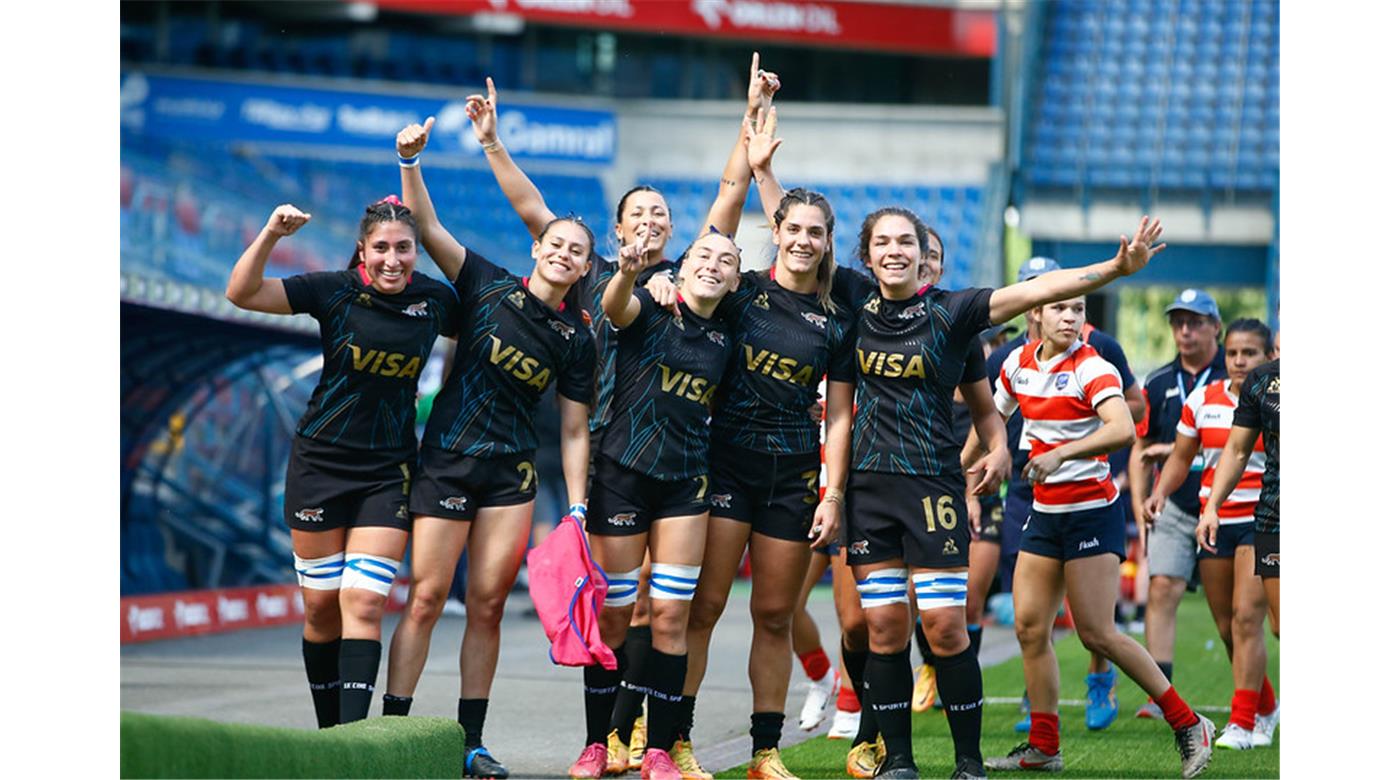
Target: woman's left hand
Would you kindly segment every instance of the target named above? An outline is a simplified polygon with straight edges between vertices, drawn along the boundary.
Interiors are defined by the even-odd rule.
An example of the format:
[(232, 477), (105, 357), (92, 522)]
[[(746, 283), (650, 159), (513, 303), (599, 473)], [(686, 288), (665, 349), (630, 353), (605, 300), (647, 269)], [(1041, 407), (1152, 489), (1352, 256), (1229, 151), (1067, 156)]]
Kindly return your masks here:
[(812, 526), (809, 532), (809, 538), (813, 539), (810, 547), (815, 550), (829, 545), (835, 541), (839, 532), (842, 518), (841, 501), (823, 499), (818, 505), (815, 511)]

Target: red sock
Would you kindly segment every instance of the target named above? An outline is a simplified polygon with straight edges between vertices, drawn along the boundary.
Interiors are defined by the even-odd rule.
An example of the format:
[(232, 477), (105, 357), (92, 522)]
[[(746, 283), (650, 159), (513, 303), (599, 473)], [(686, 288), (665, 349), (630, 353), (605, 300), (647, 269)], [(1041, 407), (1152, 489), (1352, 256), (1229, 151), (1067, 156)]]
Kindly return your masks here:
[(1254, 727), (1255, 717), (1260, 696), (1259, 692), (1245, 689), (1236, 689), (1232, 698), (1229, 722), (1235, 724), (1248, 731), (1252, 731)]
[(1277, 706), (1277, 700), (1270, 680), (1266, 674), (1259, 694), (1259, 699), (1256, 714), (1261, 715), (1269, 715), (1273, 713)]
[(1033, 747), (1048, 755), (1053, 755), (1059, 752), (1059, 720), (1056, 714), (1049, 713), (1031, 712), (1031, 727), (1028, 743)]
[(841, 685), (839, 689), (837, 704), (837, 710), (844, 712), (858, 712), (862, 709), (860, 703), (853, 689), (847, 685)]
[(1165, 719), (1174, 731), (1195, 725), (1199, 719), (1192, 709), (1182, 700), (1173, 687), (1169, 687), (1161, 696), (1154, 699), (1162, 710)]
[(827, 673), (831, 667), (829, 659), (822, 648), (819, 647), (798, 657), (809, 679), (813, 681), (820, 681)]

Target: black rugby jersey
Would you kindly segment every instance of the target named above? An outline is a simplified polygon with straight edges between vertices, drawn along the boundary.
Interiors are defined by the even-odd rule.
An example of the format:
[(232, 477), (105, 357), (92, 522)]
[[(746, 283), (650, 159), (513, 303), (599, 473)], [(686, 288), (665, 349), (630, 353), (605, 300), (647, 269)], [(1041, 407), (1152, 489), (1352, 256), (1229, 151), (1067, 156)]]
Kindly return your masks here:
[[(1179, 355), (1171, 362), (1148, 375), (1143, 388), (1147, 403), (1146, 432), (1142, 437), (1150, 443), (1174, 443), (1184, 402), (1197, 385), (1227, 377), (1223, 348), (1218, 348), (1210, 365), (1195, 375), (1184, 368)], [(1198, 517), (1201, 507), (1199, 495), (1204, 461), (1199, 453), (1192, 461), (1191, 468), (1181, 487), (1167, 497), (1179, 509), (1190, 517)]]
[(540, 398), (551, 383), (558, 381), (558, 393), (571, 400), (586, 404), (592, 400), (595, 356), (592, 334), (576, 312), (551, 308), (527, 291), (525, 281), (468, 249), (455, 284), (462, 301), (459, 343), (453, 367), (433, 403), (424, 435), (424, 445), (475, 457), (491, 457), (532, 450), (539, 445), (533, 418)]
[[(607, 323), (601, 301), (609, 281), (616, 274), (618, 266), (616, 260), (606, 260), (594, 252), (591, 258), (591, 272), (579, 282), (585, 292), (584, 296), (597, 351), (596, 376), (596, 390), (589, 420), (589, 431), (596, 431), (604, 427), (610, 418), (610, 406), (616, 378), (616, 346), (614, 329)], [(673, 261), (663, 259), (656, 264), (645, 269), (638, 274), (635, 286), (642, 287), (657, 273), (672, 275), (676, 265)]]
[(953, 292), (928, 286), (904, 301), (890, 301), (876, 294), (865, 303), (858, 319), (856, 345), (857, 378), (852, 470), (929, 476), (961, 473), (960, 452), (964, 442), (954, 440), (951, 409), (953, 388), (961, 382), (968, 349), (983, 329), (989, 327), (990, 288), (975, 288)]
[(415, 421), (418, 380), (438, 335), (454, 335), (458, 313), (457, 296), (451, 288), (423, 274), (413, 274), (403, 291), (390, 296), (375, 289), (358, 269), (305, 274), (282, 279), (292, 312), (309, 314), (319, 322), (324, 361), (321, 376), (295, 432), (304, 437), (343, 447), (410, 453), (416, 449)]
[(1259, 500), (1255, 508), (1255, 530), (1266, 533), (1280, 531), (1280, 460), (1279, 455), (1280, 433), (1280, 360), (1276, 359), (1256, 367), (1244, 380), (1233, 422), (1234, 425), (1258, 430), (1262, 433), (1265, 449), (1265, 468)]
[(709, 415), (730, 354), (730, 340), (724, 320), (698, 317), (681, 301), (679, 317), (658, 305), (645, 288), (633, 291), (642, 308), (633, 323), (617, 332), (617, 379), (614, 412), (603, 435), (602, 452), (625, 467), (659, 480), (678, 480), (708, 473)]
[(854, 310), (839, 306), (831, 313), (822, 308), (817, 295), (796, 293), (779, 286), (770, 270), (744, 272), (739, 289), (725, 298), (717, 314), (731, 325), (734, 346), (711, 423), (714, 443), (770, 453), (795, 454), (815, 452), (820, 447), (819, 424), (812, 421), (808, 410), (818, 399), (818, 388), (823, 377), (842, 382), (854, 382)]

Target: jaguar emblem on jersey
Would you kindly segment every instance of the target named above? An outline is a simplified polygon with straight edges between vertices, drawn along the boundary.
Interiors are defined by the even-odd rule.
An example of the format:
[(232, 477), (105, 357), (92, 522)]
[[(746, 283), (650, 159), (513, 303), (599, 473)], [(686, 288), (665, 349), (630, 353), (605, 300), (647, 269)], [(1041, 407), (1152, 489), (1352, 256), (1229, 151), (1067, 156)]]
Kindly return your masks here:
[(710, 497), (710, 501), (712, 505), (718, 508), (731, 508), (732, 494), (712, 494)]
[(427, 305), (427, 301), (417, 303), (412, 304), (404, 308), (404, 314), (414, 317), (428, 317)]
[(906, 320), (925, 315), (925, 306), (923, 300), (920, 303), (906, 308), (897, 315), (899, 319)]
[(807, 321), (825, 330), (827, 319), (825, 316), (810, 312), (804, 312), (802, 315)]
[(301, 522), (318, 523), (324, 521), (323, 514), (324, 508), (308, 508), (300, 510), (295, 513), (295, 517)]
[(1066, 373), (1058, 373), (1055, 378), (1054, 383), (1056, 390), (1063, 390), (1067, 387), (1069, 380), (1069, 375)]
[(859, 555), (870, 553), (868, 540), (860, 540), (849, 545), (848, 550), (849, 553)]
[(760, 292), (756, 297), (754, 301), (754, 305), (761, 309), (767, 310), (770, 308), (767, 293), (765, 292)]
[(708, 338), (714, 343), (722, 347), (725, 345), (725, 338), (722, 332), (716, 331), (709, 331), (707, 334)]
[(563, 336), (566, 340), (571, 339), (574, 334), (575, 329), (567, 324), (556, 320), (551, 320), (549, 324), (551, 328)]
[(518, 308), (523, 308), (526, 294), (524, 290), (516, 290), (506, 298)]
[(607, 518), (607, 522), (611, 525), (622, 527), (634, 527), (636, 524), (636, 512), (627, 512), (625, 513), (619, 513)]
[(1262, 563), (1267, 566), (1272, 566), (1276, 567), (1280, 565), (1280, 553), (1270, 553), (1263, 556)]
[(455, 511), (466, 511), (467, 507), (466, 502), (467, 500), (465, 496), (455, 496), (442, 499), (439, 503), (444, 508)]

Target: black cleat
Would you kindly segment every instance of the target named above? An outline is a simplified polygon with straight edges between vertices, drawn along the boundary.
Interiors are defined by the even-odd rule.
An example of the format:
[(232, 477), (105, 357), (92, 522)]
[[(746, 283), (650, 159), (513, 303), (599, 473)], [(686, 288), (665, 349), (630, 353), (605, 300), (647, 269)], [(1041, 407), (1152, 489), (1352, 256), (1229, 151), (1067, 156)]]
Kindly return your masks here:
[(955, 771), (951, 776), (954, 780), (967, 779), (986, 780), (987, 773), (980, 759), (972, 757), (960, 757), (957, 761)]
[(509, 770), (493, 758), (484, 745), (468, 751), (465, 755), (463, 777), (470, 778), (488, 778), (503, 779), (509, 777)]
[(874, 778), (878, 780), (918, 780), (919, 772), (911, 757), (891, 757), (887, 756), (877, 769)]

